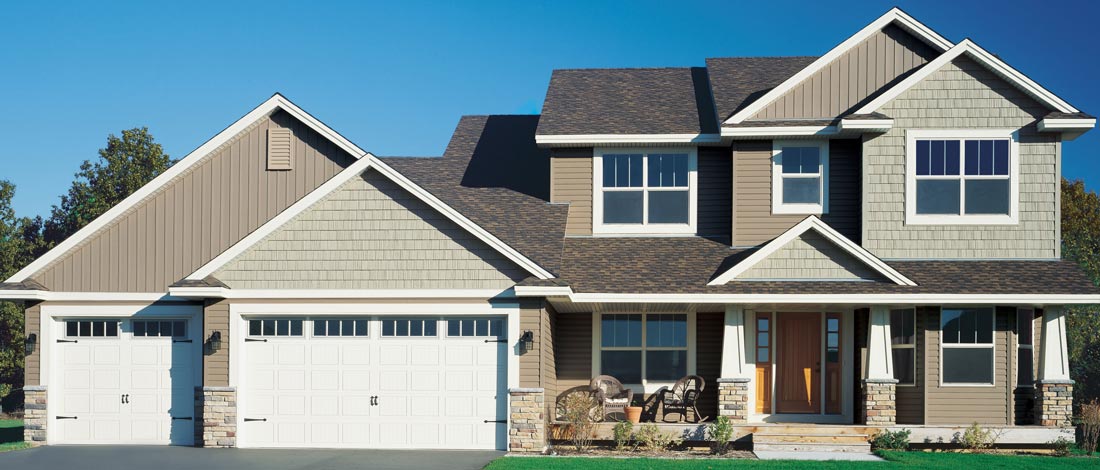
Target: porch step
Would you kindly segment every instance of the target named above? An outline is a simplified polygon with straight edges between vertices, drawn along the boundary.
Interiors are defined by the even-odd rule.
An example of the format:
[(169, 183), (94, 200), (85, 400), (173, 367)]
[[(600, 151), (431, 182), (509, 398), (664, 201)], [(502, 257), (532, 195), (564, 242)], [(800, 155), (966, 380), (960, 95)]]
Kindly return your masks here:
[(864, 445), (868, 443), (868, 436), (856, 434), (834, 434), (830, 435), (816, 434), (786, 434), (757, 433), (753, 435), (753, 443), (778, 444), (785, 444), (789, 443), (806, 444)]
[(760, 429), (752, 434), (753, 451), (791, 452), (855, 452), (866, 453), (870, 452), (870, 444), (868, 440), (868, 435), (864, 433), (864, 429), (848, 427), (795, 426), (787, 427), (777, 426), (773, 428)]
[(756, 452), (832, 452), (855, 453), (870, 453), (870, 445), (845, 445), (823, 444), (761, 444), (753, 442), (753, 450)]

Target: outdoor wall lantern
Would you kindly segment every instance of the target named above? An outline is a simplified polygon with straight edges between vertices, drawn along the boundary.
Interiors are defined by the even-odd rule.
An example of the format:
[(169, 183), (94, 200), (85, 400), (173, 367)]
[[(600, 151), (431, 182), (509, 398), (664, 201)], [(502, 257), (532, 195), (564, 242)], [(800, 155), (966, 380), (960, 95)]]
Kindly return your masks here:
[(533, 332), (529, 330), (523, 333), (520, 338), (520, 343), (522, 348), (524, 352), (530, 351), (533, 347)]
[(207, 341), (207, 346), (211, 353), (218, 352), (221, 348), (222, 344), (221, 335), (221, 331), (213, 331)]
[(25, 339), (25, 355), (29, 356), (35, 352), (37, 339), (37, 334), (33, 333), (29, 333)]

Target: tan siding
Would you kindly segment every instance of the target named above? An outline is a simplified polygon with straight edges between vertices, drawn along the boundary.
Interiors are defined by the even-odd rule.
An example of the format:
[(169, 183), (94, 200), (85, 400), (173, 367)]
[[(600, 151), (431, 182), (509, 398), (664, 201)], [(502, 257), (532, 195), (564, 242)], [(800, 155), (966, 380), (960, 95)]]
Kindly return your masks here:
[(801, 83), (755, 115), (752, 119), (830, 118), (847, 114), (877, 91), (900, 79), (910, 71), (935, 57), (935, 51), (915, 37), (896, 26), (890, 25), (862, 42)]
[[(733, 182), (733, 246), (755, 246), (766, 242), (779, 235), (805, 218), (805, 215), (772, 215), (772, 176), (771, 171), (772, 141), (743, 141), (734, 143)], [(830, 163), (829, 185), (830, 211), (822, 216), (822, 220), (847, 237), (858, 242), (860, 229), (860, 203), (859, 188), (861, 159), (857, 144), (849, 140), (830, 141), (829, 155)]]
[(774, 280), (808, 279), (875, 280), (882, 279), (881, 275), (834, 243), (826, 239), (818, 232), (811, 230), (794, 239), (747, 271), (738, 276), (739, 279)]
[(35, 350), (32, 354), (25, 356), (24, 377), (24, 385), (29, 386), (36, 386), (41, 384), (41, 358), (42, 350), (45, 346), (42, 341), (41, 328), (41, 303), (36, 303), (25, 307), (25, 314), (24, 331), (25, 335), (35, 334), (38, 338), (37, 344)]
[(376, 171), (368, 170), (363, 176), (354, 178), (216, 272), (213, 276), (233, 288), (256, 289), (443, 289), (507, 288), (528, 274), (495, 250)]
[(234, 340), (230, 337), (229, 312), (229, 301), (208, 301), (204, 305), (203, 320), (203, 341), (216, 331), (221, 332), (222, 346), (217, 352), (207, 350), (204, 343), (203, 378), (203, 386), (218, 387), (229, 386), (229, 362), (231, 346)]
[(541, 366), (542, 386), (545, 390), (546, 398), (546, 403), (553, 403), (557, 395), (556, 362), (554, 347), (554, 334), (556, 326), (556, 319), (557, 313), (546, 303), (541, 313), (540, 336), (541, 341), (540, 356)]
[(539, 306), (529, 304), (521, 306), (520, 314), (520, 333), (531, 331), (533, 335), (533, 341), (531, 349), (526, 351), (520, 356), (519, 363), (520, 387), (529, 388), (543, 387), (542, 372), (542, 350), (545, 339), (541, 336), (543, 311)]
[[(1026, 258), (1039, 259), (1058, 259), (1059, 236), (1058, 229), (1058, 137), (1037, 133), (1034, 121), (1048, 112), (1045, 108), (971, 59), (962, 57), (947, 65), (886, 105), (881, 112), (896, 119), (892, 131), (867, 140), (864, 144), (865, 175), (864, 186), (863, 246), (881, 258), (940, 259)], [(907, 129), (979, 129), (983, 128), (1020, 129), (1019, 162), (1019, 223), (1015, 225), (957, 225), (905, 225), (905, 133)]]
[(924, 370), (925, 353), (923, 349), (926, 342), (923, 332), (928, 321), (935, 321), (936, 317), (931, 319), (927, 316), (938, 311), (920, 308), (915, 311), (916, 326), (914, 331), (916, 332), (915, 359), (916, 366), (915, 371), (915, 386), (898, 385), (896, 389), (896, 408), (898, 424), (924, 424), (924, 387), (925, 383)]
[(995, 334), (994, 387), (941, 387), (940, 374), (941, 361), (939, 324), (940, 320), (938, 309), (930, 310), (923, 332), (927, 346), (925, 350), (927, 356), (925, 378), (926, 387), (925, 418), (925, 425), (965, 425), (975, 422), (985, 425), (1008, 424), (1012, 422), (1010, 415), (1009, 391), (1011, 384), (1008, 349), (1011, 343), (1010, 338), (1015, 320), (998, 307), (995, 322)]
[(703, 392), (700, 396), (698, 408), (702, 416), (709, 419), (714, 419), (718, 414), (717, 395), (718, 387), (717, 380), (720, 376), (721, 372), (724, 326), (724, 313), (698, 313), (696, 319), (696, 374), (704, 378), (706, 383)]
[(593, 157), (591, 148), (585, 149), (561, 149), (552, 151), (551, 166), (551, 201), (555, 203), (566, 203), (570, 205), (567, 218), (566, 235), (576, 235), (583, 236), (592, 234), (593, 176)]
[(574, 387), (587, 387), (591, 381), (592, 363), (592, 313), (564, 313), (557, 316), (554, 348), (556, 359), (556, 371), (557, 391), (559, 395)]
[[(269, 119), (263, 119), (181, 176), (58, 261), (31, 277), (53, 291), (164, 292), (170, 284), (186, 276), (351, 163), (353, 158), (287, 114), (279, 111)], [(266, 171), (265, 135), (269, 128), (289, 128), (293, 133), (295, 144), (295, 170), (287, 172)]]

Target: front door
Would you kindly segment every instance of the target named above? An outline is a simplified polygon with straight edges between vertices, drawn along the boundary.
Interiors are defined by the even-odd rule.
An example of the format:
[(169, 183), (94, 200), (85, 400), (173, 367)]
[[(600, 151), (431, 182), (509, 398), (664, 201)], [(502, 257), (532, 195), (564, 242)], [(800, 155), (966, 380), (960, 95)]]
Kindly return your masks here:
[(776, 390), (776, 405), (778, 413), (797, 413), (816, 414), (821, 412), (820, 374), (821, 362), (821, 313), (784, 313), (777, 315), (776, 332), (779, 340), (775, 342), (777, 383)]

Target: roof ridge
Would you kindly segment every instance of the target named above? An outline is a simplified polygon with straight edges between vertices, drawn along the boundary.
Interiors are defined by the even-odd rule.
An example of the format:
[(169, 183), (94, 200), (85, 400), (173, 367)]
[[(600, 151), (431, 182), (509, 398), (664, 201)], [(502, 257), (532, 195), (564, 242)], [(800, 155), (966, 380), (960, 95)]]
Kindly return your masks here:
[(821, 56), (809, 55), (799, 55), (785, 56), (777, 55), (775, 56), (732, 56), (710, 57), (705, 58), (705, 60), (739, 59), (816, 59)]
[(582, 67), (572, 68), (557, 68), (553, 69), (553, 72), (564, 71), (591, 71), (598, 70), (602, 71), (619, 70), (647, 70), (651, 71), (656, 70), (689, 70), (695, 68), (705, 68), (705, 66), (659, 66), (655, 67), (590, 67), (586, 68)]

